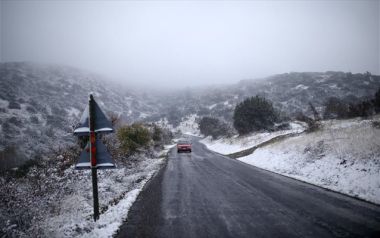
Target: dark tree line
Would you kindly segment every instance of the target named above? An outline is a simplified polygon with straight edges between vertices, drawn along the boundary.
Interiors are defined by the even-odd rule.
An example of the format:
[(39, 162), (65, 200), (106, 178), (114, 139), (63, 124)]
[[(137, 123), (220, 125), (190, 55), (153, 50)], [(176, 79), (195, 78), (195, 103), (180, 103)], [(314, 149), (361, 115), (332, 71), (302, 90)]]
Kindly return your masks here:
[(380, 88), (375, 94), (374, 98), (354, 103), (348, 103), (338, 98), (334, 97), (329, 98), (324, 105), (325, 107), (324, 116), (323, 114), (324, 119), (342, 119), (358, 117), (367, 117), (375, 114), (380, 112)]

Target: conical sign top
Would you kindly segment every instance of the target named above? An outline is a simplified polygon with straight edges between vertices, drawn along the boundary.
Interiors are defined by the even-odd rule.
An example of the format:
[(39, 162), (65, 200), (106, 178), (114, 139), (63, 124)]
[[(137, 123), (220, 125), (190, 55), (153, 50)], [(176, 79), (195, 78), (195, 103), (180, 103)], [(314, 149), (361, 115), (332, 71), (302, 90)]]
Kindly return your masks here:
[[(95, 116), (95, 132), (113, 132), (112, 124), (107, 118), (100, 108), (98, 104), (94, 100)], [(89, 106), (87, 106), (84, 111), (78, 125), (75, 129), (74, 131), (74, 135), (82, 136), (84, 135), (88, 135), (90, 131), (89, 126)]]
[[(114, 162), (107, 150), (106, 148), (101, 141), (101, 140), (97, 139), (96, 142), (96, 168), (99, 169), (105, 169), (114, 168), (116, 167)], [(90, 151), (89, 150), (90, 147), (89, 142), (82, 152), (79, 160), (75, 167), (77, 169), (91, 169), (90, 155)]]

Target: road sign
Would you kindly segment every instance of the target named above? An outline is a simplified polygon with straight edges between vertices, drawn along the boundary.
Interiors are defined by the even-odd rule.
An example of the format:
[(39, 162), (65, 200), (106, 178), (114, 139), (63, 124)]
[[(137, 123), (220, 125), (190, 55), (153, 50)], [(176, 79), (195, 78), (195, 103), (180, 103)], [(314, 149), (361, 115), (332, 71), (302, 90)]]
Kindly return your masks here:
[[(102, 169), (115, 168), (115, 164), (113, 160), (108, 152), (106, 148), (101, 141), (102, 140), (96, 140), (96, 168), (98, 169)], [(77, 169), (91, 169), (90, 152), (90, 143), (88, 143), (84, 150), (82, 152), (79, 160), (75, 167)]]
[[(112, 124), (107, 118), (98, 105), (94, 99), (93, 101), (93, 106), (95, 113), (95, 127), (94, 131), (97, 133), (102, 132), (113, 132)], [(74, 135), (81, 136), (85, 135), (89, 135), (90, 130), (89, 125), (89, 104), (85, 109), (82, 115), (79, 123), (75, 129), (74, 131)]]
[(75, 167), (78, 169), (91, 169), (92, 173), (93, 198), (94, 212), (94, 220), (99, 219), (99, 207), (98, 194), (97, 171), (98, 167), (100, 169), (111, 168), (115, 167), (115, 163), (113, 161), (106, 148), (98, 138), (96, 134), (102, 133), (113, 132), (112, 124), (107, 118), (98, 105), (91, 94), (90, 95), (89, 104), (86, 108), (80, 120), (80, 122), (74, 131), (74, 135), (81, 136), (89, 136), (89, 141), (84, 151), (81, 153), (79, 161)]

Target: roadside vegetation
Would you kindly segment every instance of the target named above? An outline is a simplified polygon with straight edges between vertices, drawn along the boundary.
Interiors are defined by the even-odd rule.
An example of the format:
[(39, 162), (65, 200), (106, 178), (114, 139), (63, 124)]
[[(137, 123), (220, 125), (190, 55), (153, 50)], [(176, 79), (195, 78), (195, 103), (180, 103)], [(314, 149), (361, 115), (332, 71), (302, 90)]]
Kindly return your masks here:
[(211, 117), (204, 117), (200, 120), (199, 124), (199, 128), (201, 133), (206, 136), (210, 136), (214, 139), (216, 139), (222, 136), (231, 136), (232, 134), (232, 130), (229, 126), (228, 124), (217, 118)]
[(376, 93), (373, 98), (365, 100), (359, 101), (355, 101), (347, 102), (336, 97), (330, 97), (325, 103), (325, 110), (323, 115), (324, 119), (346, 119), (358, 117), (366, 118), (380, 112), (380, 88)]
[[(94, 223), (91, 218), (91, 211), (92, 191), (89, 174), (89, 170), (75, 170), (74, 165), (78, 159), (83, 147), (87, 144), (88, 138), (80, 137), (77, 142), (69, 146), (53, 149), (48, 153), (28, 160), (21, 166), (3, 171), (0, 175), (0, 186), (4, 192), (0, 194), (0, 237), (55, 237), (64, 234), (71, 237), (80, 237), (84, 235), (99, 237), (97, 233), (104, 229), (110, 229), (106, 226)], [(114, 217), (118, 217), (121, 224), (126, 213), (122, 200), (135, 199), (138, 193), (134, 190), (141, 189), (144, 183), (163, 163), (162, 156), (165, 152), (164, 144), (171, 144), (172, 136), (171, 132), (154, 124), (146, 123), (123, 124), (116, 115), (108, 115), (117, 132), (98, 136), (106, 146), (115, 161), (117, 168), (112, 170), (98, 170), (101, 219), (112, 219), (110, 223), (114, 222)], [(121, 209), (116, 209), (119, 205)], [(72, 214), (76, 214), (74, 218)]]
[(275, 123), (278, 119), (278, 113), (273, 106), (272, 102), (263, 97), (255, 96), (256, 97), (247, 98), (242, 102), (236, 105), (234, 112), (233, 119), (233, 125), (240, 135), (249, 134), (247, 133), (263, 130), (268, 130), (272, 129)]

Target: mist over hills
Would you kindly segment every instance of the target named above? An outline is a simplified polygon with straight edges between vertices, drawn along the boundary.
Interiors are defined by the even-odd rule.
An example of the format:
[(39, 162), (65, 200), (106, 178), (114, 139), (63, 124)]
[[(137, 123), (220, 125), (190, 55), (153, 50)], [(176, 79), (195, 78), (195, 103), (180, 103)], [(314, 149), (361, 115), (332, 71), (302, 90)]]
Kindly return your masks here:
[(356, 74), (330, 71), (324, 72), (286, 73), (272, 76), (265, 79), (257, 80), (243, 80), (236, 84), (226, 86), (210, 87), (199, 90), (187, 89), (167, 95), (163, 100), (166, 107), (158, 117), (168, 117), (169, 121), (175, 124), (180, 120), (181, 116), (193, 113), (202, 116), (211, 116), (224, 118), (227, 122), (231, 122), (234, 108), (236, 104), (251, 96), (260, 95), (269, 99), (273, 102), (274, 106), (287, 116), (294, 117), (299, 111), (307, 115), (311, 115), (309, 104), (310, 101), (319, 111), (323, 111), (323, 106), (327, 99), (331, 97), (337, 97), (348, 103), (355, 102), (373, 97), (376, 92), (380, 87), (380, 77), (371, 74), (367, 72), (363, 74)]
[(308, 105), (311, 101), (317, 109), (321, 110), (325, 101), (332, 96), (351, 102), (366, 98), (371, 98), (380, 87), (380, 77), (369, 73), (355, 74), (340, 72), (286, 73), (259, 80), (243, 80), (236, 84), (225, 86), (213, 86), (167, 91), (161, 94), (148, 91), (139, 91), (124, 87), (108, 81), (100, 76), (71, 67), (41, 65), (25, 63), (0, 63), (0, 70), (0, 156), (2, 160), (10, 158), (15, 161), (21, 161), (29, 158), (42, 157), (52, 149), (58, 149), (75, 142), (75, 138), (72, 134), (72, 129), (86, 105), (89, 93), (93, 92), (96, 100), (106, 113), (113, 113), (119, 115), (123, 121), (131, 123), (137, 121), (154, 122), (166, 117), (173, 126), (178, 125), (184, 117), (195, 114), (199, 117), (209, 115), (222, 118), (227, 122), (231, 122), (235, 105), (250, 96), (261, 95), (271, 100), (278, 109), (291, 118), (296, 112), (310, 113)]

